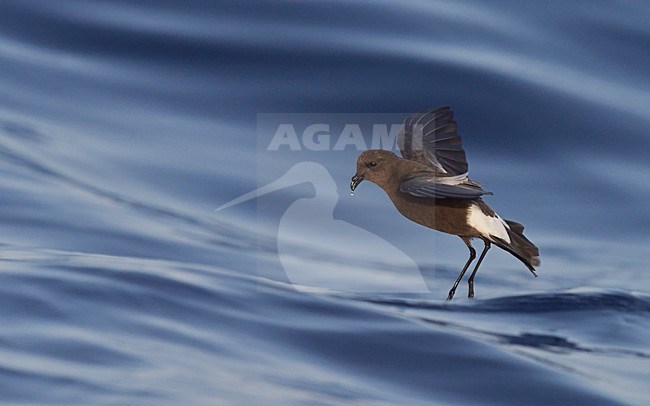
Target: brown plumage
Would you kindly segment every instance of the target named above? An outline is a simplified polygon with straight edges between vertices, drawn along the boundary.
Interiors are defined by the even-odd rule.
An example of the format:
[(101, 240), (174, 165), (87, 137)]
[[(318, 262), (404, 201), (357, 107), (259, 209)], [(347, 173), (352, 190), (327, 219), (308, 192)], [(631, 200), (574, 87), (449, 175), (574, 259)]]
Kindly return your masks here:
[(447, 300), (451, 300), (460, 281), (477, 254), (471, 244), (471, 238), (481, 238), (485, 246), (468, 280), (469, 286), (468, 297), (474, 297), (473, 281), (480, 265), (490, 247), (494, 244), (515, 256), (536, 276), (534, 266), (539, 265), (539, 252), (536, 246), (523, 235), (524, 227), (519, 223), (501, 219), (480, 197), (492, 193), (484, 191), (480, 185), (467, 177), (468, 167), (450, 107), (442, 108), (420, 112), (406, 119), (405, 124), (398, 137), (398, 146), (404, 159), (389, 151), (379, 150), (363, 151), (357, 159), (357, 170), (350, 186), (353, 191), (361, 181), (368, 180), (380, 186), (387, 194), (399, 212), (410, 220), (422, 225), (442, 232), (459, 236), (465, 243), (470, 251), (470, 255), (448, 295)]

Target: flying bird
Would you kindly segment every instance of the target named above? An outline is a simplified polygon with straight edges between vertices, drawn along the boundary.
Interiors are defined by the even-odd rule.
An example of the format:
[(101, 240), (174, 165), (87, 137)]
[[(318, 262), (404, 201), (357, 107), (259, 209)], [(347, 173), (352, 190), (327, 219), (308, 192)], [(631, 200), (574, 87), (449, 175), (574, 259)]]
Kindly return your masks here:
[(481, 264), (492, 244), (510, 253), (522, 262), (533, 275), (537, 277), (534, 267), (540, 264), (538, 248), (523, 235), (524, 226), (514, 221), (501, 219), (483, 200), (481, 196), (493, 194), (484, 190), (481, 185), (468, 177), (468, 166), (452, 110), (448, 106), (422, 111), (407, 118), (397, 138), (397, 143), (402, 159), (392, 152), (384, 150), (366, 150), (358, 156), (356, 173), (352, 178), (350, 187), (353, 192), (364, 179), (381, 186), (401, 214), (418, 224), (446, 233), (459, 236), (469, 249), (470, 255), (447, 296), (447, 301), (452, 299), (459, 284), (470, 265), (476, 257), (476, 252), (470, 243), (474, 237), (483, 240), (484, 247), (468, 280), (468, 297), (474, 297), (474, 279)]

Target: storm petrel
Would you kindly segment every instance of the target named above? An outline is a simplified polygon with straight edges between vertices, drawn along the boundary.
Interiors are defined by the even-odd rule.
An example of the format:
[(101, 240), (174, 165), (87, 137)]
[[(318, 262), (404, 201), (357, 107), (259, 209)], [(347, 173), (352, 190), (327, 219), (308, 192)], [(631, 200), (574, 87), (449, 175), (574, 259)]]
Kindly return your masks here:
[(492, 194), (484, 190), (480, 184), (468, 178), (468, 166), (452, 111), (448, 106), (430, 110), (422, 111), (407, 118), (397, 138), (397, 142), (402, 158), (392, 152), (384, 150), (368, 150), (361, 153), (357, 160), (357, 169), (350, 185), (352, 192), (364, 179), (374, 183), (385, 191), (399, 212), (410, 220), (422, 225), (442, 232), (459, 236), (469, 249), (470, 255), (449, 293), (447, 299), (452, 300), (459, 283), (470, 265), (476, 257), (476, 252), (471, 243), (472, 238), (480, 238), (484, 243), (484, 247), (468, 280), (469, 288), (468, 297), (474, 297), (474, 278), (487, 252), (493, 244), (515, 256), (536, 276), (534, 267), (540, 264), (538, 248), (523, 235), (524, 226), (516, 222), (502, 219), (483, 201), (482, 196)]

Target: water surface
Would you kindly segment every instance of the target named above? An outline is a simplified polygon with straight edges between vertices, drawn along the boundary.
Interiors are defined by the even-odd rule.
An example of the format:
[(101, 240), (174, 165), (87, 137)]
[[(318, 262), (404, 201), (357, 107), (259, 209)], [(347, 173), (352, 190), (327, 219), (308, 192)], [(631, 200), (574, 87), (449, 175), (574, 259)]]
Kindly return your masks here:
[[(0, 400), (6, 403), (214, 404), (219, 403), (413, 404), (436, 403), (547, 404), (551, 403), (642, 404), (645, 400), (650, 351), (648, 248), (650, 115), (648, 6), (642, 2), (554, 1), (533, 5), (516, 2), (441, 1), (213, 2), (61, 2), (5, 1), (0, 6), (0, 177)], [(333, 217), (377, 234), (409, 256), (419, 266), (429, 293), (415, 294), (306, 289), (290, 283), (277, 256), (277, 236), (282, 214), (296, 199), (313, 197), (314, 190), (305, 183), (214, 214), (214, 209), (276, 177), (260, 160), (257, 113), (406, 113), (446, 104), (454, 108), (474, 179), (496, 194), (486, 200), (503, 216), (522, 222), (543, 253), (539, 278), (534, 279), (515, 259), (493, 249), (477, 278), (477, 300), (466, 300), (462, 285), (452, 305), (443, 301), (467, 253), (460, 240), (418, 227), (400, 217), (379, 189), (364, 182), (352, 198), (347, 190), (358, 150), (317, 155), (336, 183), (338, 198)], [(353, 258), (322, 229), (296, 249), (295, 263), (339, 277), (380, 274), (399, 279), (400, 267), (362, 244)], [(279, 176), (296, 162), (292, 155), (270, 157)]]

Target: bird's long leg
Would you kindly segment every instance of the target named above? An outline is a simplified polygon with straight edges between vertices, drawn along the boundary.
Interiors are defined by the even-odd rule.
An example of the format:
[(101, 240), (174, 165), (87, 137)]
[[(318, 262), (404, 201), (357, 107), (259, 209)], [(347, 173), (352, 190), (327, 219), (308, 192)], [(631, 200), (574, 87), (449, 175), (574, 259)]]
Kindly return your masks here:
[(483, 240), (485, 245), (483, 250), (468, 280), (469, 288), (468, 295), (469, 299), (474, 297), (474, 278), (482, 261), (490, 248), (492, 244), (487, 240)]
[(453, 286), (449, 292), (447, 299), (447, 301), (451, 301), (459, 284), (467, 269), (476, 256), (476, 252), (471, 245), (469, 238), (461, 237), (467, 246), (470, 252), (470, 256), (461, 271), (458, 277)]

